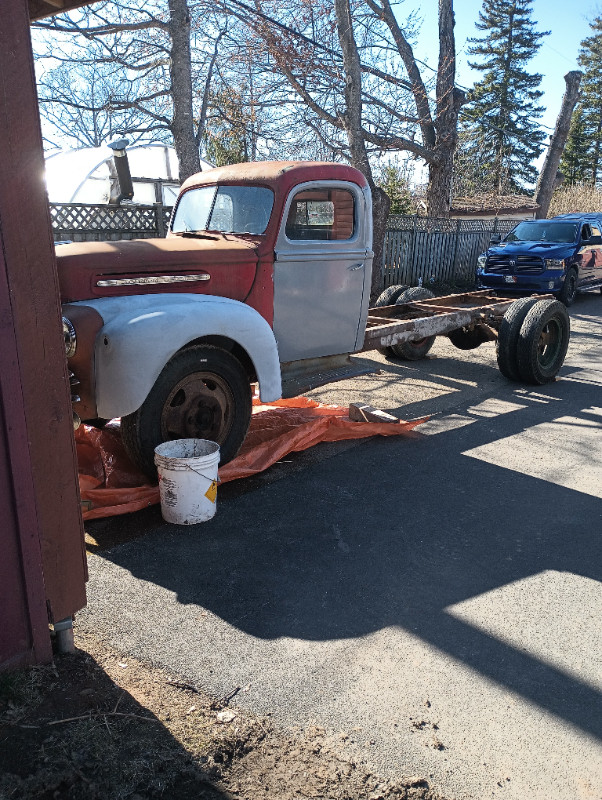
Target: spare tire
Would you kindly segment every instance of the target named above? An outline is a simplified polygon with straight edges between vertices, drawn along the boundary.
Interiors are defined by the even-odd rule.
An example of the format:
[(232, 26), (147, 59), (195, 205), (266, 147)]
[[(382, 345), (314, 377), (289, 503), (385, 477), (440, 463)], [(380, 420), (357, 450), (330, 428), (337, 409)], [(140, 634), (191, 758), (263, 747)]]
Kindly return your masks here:
[(390, 305), (394, 305), (399, 295), (409, 287), (401, 285), (392, 285), (385, 289), (378, 297), (373, 307), (381, 307)]
[(435, 297), (434, 293), (424, 287), (418, 286), (407, 288), (403, 292), (399, 294), (395, 302), (396, 305), (428, 299)]
[[(424, 358), (433, 346), (436, 336), (430, 336), (418, 340), (405, 342), (393, 345), (390, 348), (391, 353), (398, 358), (405, 360), (419, 360)], [(406, 303), (433, 298), (435, 295), (429, 290), (423, 287), (412, 287), (402, 292), (396, 300), (395, 305), (402, 305)]]

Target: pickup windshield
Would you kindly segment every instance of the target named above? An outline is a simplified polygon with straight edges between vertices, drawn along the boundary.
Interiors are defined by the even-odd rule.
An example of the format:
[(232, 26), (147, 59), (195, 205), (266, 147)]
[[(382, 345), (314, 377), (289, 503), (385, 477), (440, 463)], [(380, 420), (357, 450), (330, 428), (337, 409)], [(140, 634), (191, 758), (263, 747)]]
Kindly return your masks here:
[(564, 243), (572, 243), (576, 240), (577, 227), (577, 223), (564, 222), (530, 221), (521, 223), (509, 233), (505, 239), (506, 242), (541, 242)]
[(263, 234), (267, 227), (273, 206), (274, 196), (271, 190), (263, 187), (226, 185), (201, 187), (189, 190), (179, 200), (171, 228), (174, 233), (194, 233), (204, 231), (214, 231), (226, 233), (240, 233)]

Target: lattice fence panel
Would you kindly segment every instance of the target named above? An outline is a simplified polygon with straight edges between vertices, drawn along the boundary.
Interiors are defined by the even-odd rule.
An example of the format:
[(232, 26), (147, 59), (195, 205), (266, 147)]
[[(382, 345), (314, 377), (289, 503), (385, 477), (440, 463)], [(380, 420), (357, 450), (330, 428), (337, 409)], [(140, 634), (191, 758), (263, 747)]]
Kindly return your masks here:
[(165, 235), (171, 214), (171, 208), (159, 204), (152, 206), (144, 206), (132, 205), (118, 206), (83, 204), (59, 204), (51, 203), (50, 210), (52, 228), (55, 241), (94, 241), (160, 237)]

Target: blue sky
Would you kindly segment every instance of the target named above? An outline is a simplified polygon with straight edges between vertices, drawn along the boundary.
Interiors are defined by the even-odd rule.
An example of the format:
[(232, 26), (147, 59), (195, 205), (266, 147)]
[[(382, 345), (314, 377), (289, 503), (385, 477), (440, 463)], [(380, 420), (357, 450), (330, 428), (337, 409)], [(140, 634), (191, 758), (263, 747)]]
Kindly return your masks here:
[[(577, 59), (580, 43), (586, 37), (590, 35), (589, 21), (602, 12), (602, 3), (594, 0), (534, 0), (532, 18), (537, 24), (537, 31), (552, 31), (544, 40), (537, 55), (530, 64), (529, 71), (543, 74), (541, 89), (545, 92), (541, 104), (547, 107), (541, 122), (553, 130), (565, 87), (563, 76), (569, 71), (578, 68)], [(455, 29), (457, 60), (457, 84), (470, 87), (481, 75), (467, 66), (467, 38), (480, 34), (475, 27), (483, 0), (454, 0), (456, 23)], [(415, 49), (415, 55), (434, 66), (437, 62), (438, 38), (437, 20), (438, 6), (437, 0), (406, 0), (399, 8), (400, 17), (416, 8), (423, 18), (419, 42)]]

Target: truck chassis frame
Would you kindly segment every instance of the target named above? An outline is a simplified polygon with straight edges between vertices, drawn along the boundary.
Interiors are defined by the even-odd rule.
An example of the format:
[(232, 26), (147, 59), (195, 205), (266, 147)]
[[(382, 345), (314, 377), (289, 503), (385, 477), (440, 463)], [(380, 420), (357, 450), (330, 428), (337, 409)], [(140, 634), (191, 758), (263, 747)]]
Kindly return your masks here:
[[(446, 335), (456, 330), (476, 325), (485, 325), (492, 331), (491, 338), (495, 338), (495, 333), (499, 328), (504, 315), (516, 299), (502, 299), (485, 290), (430, 298), (403, 304), (371, 308), (367, 320), (363, 351), (385, 348), (400, 343), (440, 335)], [(539, 298), (544, 299), (552, 297), (546, 295)]]

